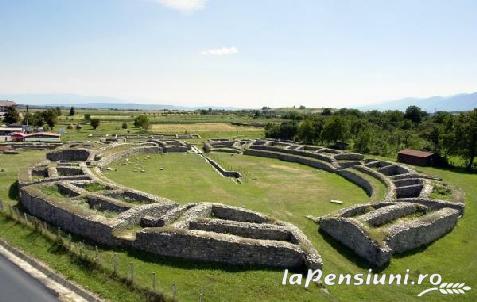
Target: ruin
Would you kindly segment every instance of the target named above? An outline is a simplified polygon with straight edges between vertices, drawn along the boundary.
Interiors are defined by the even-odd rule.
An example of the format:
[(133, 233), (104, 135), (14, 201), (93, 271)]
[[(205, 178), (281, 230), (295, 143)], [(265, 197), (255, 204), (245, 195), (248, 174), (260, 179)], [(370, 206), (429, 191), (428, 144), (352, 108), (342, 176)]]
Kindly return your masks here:
[[(321, 257), (306, 236), (295, 226), (246, 209), (215, 203), (196, 203), (180, 204), (171, 200), (118, 185), (105, 177), (102, 173), (112, 162), (140, 153), (193, 152), (205, 157), (197, 148), (183, 142), (171, 139), (148, 138), (132, 143), (119, 142), (97, 143), (75, 143), (69, 144), (47, 154), (47, 159), (19, 175), (20, 203), (25, 211), (65, 231), (106, 246), (136, 249), (158, 255), (192, 260), (240, 265), (295, 269), (322, 268)], [(218, 139), (207, 141), (203, 148), (209, 152), (233, 149), (245, 155), (267, 157), (303, 164), (337, 174), (361, 187), (370, 197), (376, 192), (368, 177), (374, 178), (384, 184), (387, 190), (381, 201), (352, 206), (326, 216), (313, 218), (319, 225), (319, 229), (350, 249), (373, 266), (383, 266), (389, 262), (393, 254), (405, 252), (429, 244), (451, 231), (464, 211), (464, 204), (454, 200), (435, 200), (430, 197), (435, 180), (406, 166), (386, 161), (367, 159), (361, 154), (315, 146), (302, 145), (274, 140), (251, 140), (235, 141)], [(211, 165), (224, 173), (237, 171), (226, 171), (215, 161)]]
[(314, 217), (313, 220), (319, 223), (319, 229), (350, 249), (373, 266), (380, 267), (385, 265), (390, 261), (392, 254), (403, 253), (431, 243), (451, 231), (457, 223), (457, 218), (464, 214), (464, 204), (459, 200), (435, 200), (430, 197), (433, 189), (433, 178), (400, 164), (380, 160), (366, 159), (360, 154), (314, 146), (299, 145), (292, 142), (284, 142), (273, 140), (257, 140), (243, 153), (249, 155), (276, 158), (280, 160), (295, 162), (331, 172), (341, 176), (361, 187), (370, 197), (373, 193), (373, 187), (367, 179), (362, 177), (362, 173), (377, 179), (386, 186), (387, 190), (384, 200), (374, 203), (353, 206), (323, 217)]
[(87, 149), (82, 145), (69, 145), (47, 155), (48, 160), (28, 169), (19, 178), (21, 205), (25, 211), (65, 231), (82, 237), (89, 241), (107, 246), (129, 248), (163, 256), (174, 257), (192, 260), (250, 266), (262, 266), (300, 270), (321, 268), (322, 262), (318, 253), (303, 233), (295, 226), (249, 210), (216, 203), (199, 203), (179, 204), (171, 200), (121, 186), (109, 181), (101, 174), (101, 170), (114, 161), (137, 153), (188, 152), (188, 145), (181, 142), (168, 140), (163, 141), (149, 140), (140, 144), (109, 144), (105, 146)]

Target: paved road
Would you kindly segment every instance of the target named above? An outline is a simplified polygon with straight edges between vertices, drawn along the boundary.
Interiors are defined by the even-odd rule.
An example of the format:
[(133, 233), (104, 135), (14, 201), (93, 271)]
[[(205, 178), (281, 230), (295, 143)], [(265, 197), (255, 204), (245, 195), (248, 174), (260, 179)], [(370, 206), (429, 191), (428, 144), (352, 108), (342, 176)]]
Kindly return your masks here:
[(3, 257), (0, 254), (0, 302), (58, 302), (58, 299), (43, 287), (37, 280), (33, 278)]

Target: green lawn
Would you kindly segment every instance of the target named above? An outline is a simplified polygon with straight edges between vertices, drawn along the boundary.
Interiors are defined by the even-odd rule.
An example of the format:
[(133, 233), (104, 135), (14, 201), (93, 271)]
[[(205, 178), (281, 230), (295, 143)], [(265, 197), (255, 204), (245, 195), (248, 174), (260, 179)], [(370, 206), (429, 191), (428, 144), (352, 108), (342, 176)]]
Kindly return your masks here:
[[(116, 163), (117, 172), (108, 172), (107, 176), (121, 183), (182, 202), (195, 201), (216, 201), (253, 209), (296, 224), (306, 233), (323, 258), (325, 273), (350, 273), (367, 271), (355, 257), (317, 232), (317, 226), (303, 215), (321, 215), (358, 202), (363, 202), (369, 199), (362, 190), (338, 176), (297, 164), (270, 159), (224, 154), (213, 154), (226, 168), (237, 170), (244, 174), (244, 184), (237, 184), (220, 176), (197, 155), (167, 154), (152, 156), (150, 160), (143, 156), (139, 156), (127, 166)], [(150, 272), (157, 272), (158, 288), (170, 296), (173, 282), (177, 287), (177, 298), (182, 301), (198, 301), (199, 293), (203, 291), (206, 301), (420, 301), (476, 301), (477, 295), (474, 288), (465, 295), (451, 297), (440, 295), (435, 292), (419, 299), (416, 295), (424, 288), (412, 287), (333, 286), (321, 291), (316, 285), (307, 288), (280, 285), (282, 275), (281, 271), (262, 269), (250, 269), (192, 262), (145, 255), (131, 251), (118, 251), (122, 272), (126, 271), (127, 263), (134, 262), (137, 281), (146, 286), (150, 285)], [(429, 174), (442, 177), (447, 182), (464, 190), (467, 204), (465, 216), (451, 233), (424, 249), (402, 257), (395, 257), (384, 273), (404, 273), (406, 269), (410, 269), (412, 277), (419, 273), (441, 273), (445, 282), (464, 282), (473, 287), (477, 282), (477, 243), (474, 239), (477, 228), (477, 174), (464, 174), (453, 171), (428, 168), (418, 168)], [(69, 256), (55, 248), (55, 244), (19, 225), (0, 217), (0, 236), (47, 263), (55, 269), (112, 301), (139, 301), (145, 298), (138, 293), (131, 291), (119, 282), (109, 279), (107, 274), (90, 270), (71, 260)], [(42, 158), (42, 152), (26, 152), (19, 155), (0, 155), (1, 165), (7, 172), (1, 176), (1, 199), (8, 198), (8, 189), (15, 179), (18, 169)], [(112, 250), (100, 250), (101, 260), (111, 267)], [(344, 205), (329, 204), (329, 199), (344, 200)], [(145, 173), (132, 173), (136, 165), (145, 168)]]
[(0, 170), (3, 169), (0, 173), (0, 199), (7, 202), (12, 203), (16, 203), (16, 201), (12, 199), (12, 189), (13, 191), (12, 184), (16, 181), (18, 174), (19, 170), (34, 164), (35, 163), (45, 159), (45, 151), (25, 151), (18, 154), (0, 154)]
[[(240, 171), (244, 176), (244, 184), (235, 184), (230, 180), (220, 176), (195, 155), (178, 154), (156, 155), (147, 160), (145, 156), (138, 156), (132, 164), (145, 168), (146, 173), (133, 173), (131, 166), (116, 164), (117, 171), (108, 172), (108, 177), (120, 183), (182, 202), (193, 201), (216, 201), (256, 210), (293, 223), (302, 229), (311, 240), (324, 259), (324, 273), (341, 273), (366, 272), (366, 268), (350, 252), (319, 235), (315, 225), (303, 216), (309, 214), (318, 216), (355, 203), (369, 200), (363, 191), (338, 176), (297, 164), (270, 159), (217, 153), (210, 155), (221, 163), (224, 167)], [(277, 286), (282, 276), (281, 272), (260, 270), (242, 271), (232, 273), (218, 269), (206, 268), (197, 275), (197, 270), (184, 270), (166, 264), (167, 269), (175, 278), (178, 284), (192, 284), (194, 288), (203, 288), (214, 300), (229, 301), (275, 301), (279, 299), (294, 301), (420, 301), (427, 299), (434, 301), (445, 301), (450, 298), (434, 293), (426, 298), (418, 298), (416, 294), (428, 286), (392, 287), (367, 287), (335, 286), (323, 291), (315, 286), (308, 289), (289, 286), (285, 287)], [(450, 183), (462, 188), (468, 192), (466, 214), (452, 233), (422, 250), (394, 258), (384, 273), (405, 273), (409, 268), (411, 277), (417, 277), (418, 273), (441, 274), (445, 282), (465, 282), (472, 286), (477, 280), (474, 273), (477, 263), (477, 245), (471, 238), (476, 226), (476, 190), (477, 176), (427, 168), (426, 173), (440, 176)], [(477, 295), (472, 291), (465, 295), (453, 298), (462, 301), (474, 301)], [(330, 198), (345, 201), (342, 207), (329, 203)], [(158, 267), (164, 268), (164, 264), (158, 263)], [(189, 298), (185, 292), (183, 298)]]

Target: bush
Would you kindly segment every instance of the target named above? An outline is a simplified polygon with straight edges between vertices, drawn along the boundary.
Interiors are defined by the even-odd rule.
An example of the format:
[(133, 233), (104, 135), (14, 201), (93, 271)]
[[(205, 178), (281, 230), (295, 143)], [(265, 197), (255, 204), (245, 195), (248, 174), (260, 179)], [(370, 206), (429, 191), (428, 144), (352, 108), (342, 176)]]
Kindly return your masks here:
[(134, 126), (137, 127), (142, 128), (145, 130), (149, 129), (150, 125), (150, 123), (149, 118), (145, 115), (140, 115), (136, 117), (134, 121)]
[(98, 119), (91, 119), (90, 122), (91, 127), (95, 130), (99, 127), (100, 123), (100, 120)]
[(127, 129), (128, 128), (128, 124), (125, 122), (123, 122), (122, 125), (122, 129)]

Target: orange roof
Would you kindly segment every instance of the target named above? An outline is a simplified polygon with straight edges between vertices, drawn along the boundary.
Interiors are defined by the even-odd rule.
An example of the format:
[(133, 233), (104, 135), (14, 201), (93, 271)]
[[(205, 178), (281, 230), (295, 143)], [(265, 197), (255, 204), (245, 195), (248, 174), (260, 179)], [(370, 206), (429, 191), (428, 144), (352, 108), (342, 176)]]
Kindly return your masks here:
[(405, 149), (400, 151), (399, 150), (399, 154), (403, 154), (412, 156), (417, 157), (423, 158), (432, 156), (435, 154), (431, 152), (417, 150), (409, 149)]

